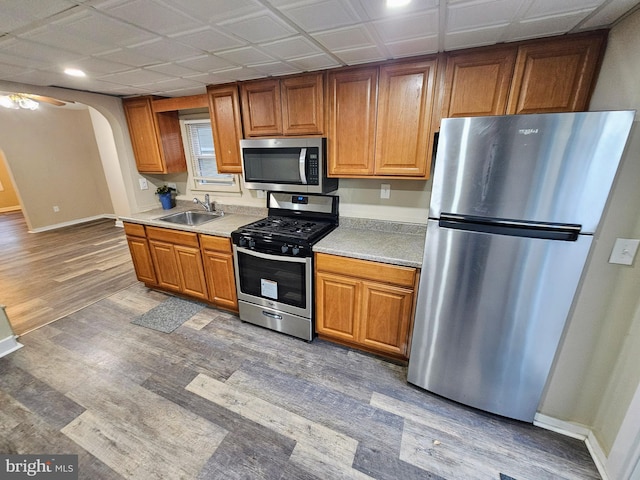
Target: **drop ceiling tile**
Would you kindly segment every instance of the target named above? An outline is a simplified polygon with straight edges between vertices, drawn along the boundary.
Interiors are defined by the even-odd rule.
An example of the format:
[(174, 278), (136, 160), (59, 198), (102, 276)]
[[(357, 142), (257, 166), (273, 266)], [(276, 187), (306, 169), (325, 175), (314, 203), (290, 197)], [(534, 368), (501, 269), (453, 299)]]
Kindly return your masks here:
[(217, 24), (231, 30), (238, 36), (254, 44), (271, 41), (293, 35), (298, 32), (270, 12), (266, 11), (263, 13), (246, 18), (236, 19)]
[(395, 17), (383, 20), (374, 21), (373, 25), (380, 37), (385, 42), (394, 42), (412, 38), (416, 38), (434, 35), (438, 33), (438, 26), (439, 18), (437, 10), (432, 10), (418, 14), (405, 17)]
[(633, 8), (637, 6), (639, 0), (612, 0), (612, 1), (604, 5), (584, 22), (579, 25), (579, 29), (590, 29), (612, 25), (615, 21)]
[(221, 77), (226, 79), (226, 82), (237, 80), (242, 81), (256, 79), (264, 76), (251, 68), (245, 67), (238, 67), (233, 69), (218, 71), (214, 73)]
[(109, 49), (105, 45), (94, 41), (90, 39), (85, 39), (79, 43), (77, 38), (68, 32), (63, 28), (52, 25), (48, 25), (38, 28), (32, 29), (25, 33), (18, 35), (18, 38), (25, 39), (41, 43), (53, 48), (58, 48), (85, 55), (89, 55), (99, 53)]
[(466, 31), (462, 31), (446, 34), (444, 42), (444, 50), (447, 51), (486, 45), (492, 45), (503, 41), (508, 24), (497, 25), (481, 29), (477, 29)]
[(211, 0), (168, 0), (168, 3), (197, 18), (207, 22), (214, 23), (232, 18), (240, 17), (260, 11), (265, 8), (255, 0), (216, 0), (214, 9)]
[(394, 58), (404, 57), (414, 55), (419, 55), (433, 53), (438, 53), (439, 42), (437, 34), (432, 36), (403, 40), (398, 42), (388, 43), (385, 46)]
[(169, 80), (170, 76), (144, 69), (136, 69), (109, 75), (100, 76), (98, 79), (118, 84), (126, 85), (139, 86), (152, 83), (156, 83), (165, 80)]
[(513, 41), (557, 35), (570, 30), (587, 16), (588, 12), (577, 12), (572, 14), (558, 15), (536, 19), (523, 21), (511, 26), (507, 31), (505, 40), (509, 42)]
[(308, 32), (315, 32), (325, 30), (334, 29), (343, 26), (355, 24), (362, 20), (352, 8), (346, 2), (339, 0), (325, 0), (302, 4), (296, 4), (292, 6), (282, 8), (282, 12), (291, 19), (304, 30)]
[(60, 85), (64, 80), (65, 75), (41, 70), (29, 70), (14, 75), (3, 77), (10, 81), (15, 82), (28, 84), (41, 86)]
[(130, 66), (131, 67), (137, 67), (148, 66), (165, 62), (147, 56), (140, 53), (134, 49), (122, 48), (97, 55), (95, 57), (102, 60), (110, 61)]
[(558, 14), (587, 10), (593, 10), (603, 1), (599, 0), (564, 0), (560, 1), (556, 0), (536, 0), (527, 8), (522, 17), (522, 20), (540, 17), (546, 17)]
[(71, 62), (66, 66), (82, 70), (90, 76), (94, 74), (100, 75), (119, 72), (131, 69), (131, 66), (115, 62), (112, 62), (101, 58), (91, 57), (87, 57)]
[(52, 48), (40, 43), (30, 41), (21, 39), (17, 39), (13, 42), (3, 44), (2, 49), (2, 53), (19, 58), (27, 59), (35, 65), (49, 65), (59, 63), (66, 63), (83, 57), (83, 55), (60, 49)]
[(385, 55), (379, 50), (377, 46), (369, 46), (367, 47), (332, 52), (346, 64), (351, 65), (364, 63), (385, 60)]
[(75, 2), (71, 2), (66, 0), (48, 0), (44, 2), (41, 0), (3, 0), (1, 7), (2, 13), (0, 16), (0, 34), (10, 32), (30, 24), (35, 21), (44, 19), (58, 13), (66, 10), (74, 6)]
[(296, 36), (274, 42), (261, 44), (260, 47), (275, 57), (281, 59), (296, 58), (315, 54), (322, 53), (321, 49), (307, 38), (300, 36)]
[(207, 72), (209, 73), (201, 73), (197, 75), (192, 75), (185, 77), (192, 80), (200, 82), (206, 85), (219, 84), (225, 83), (229, 82), (228, 75), (219, 75), (215, 73)]
[(196, 56), (203, 53), (199, 50), (178, 42), (172, 41), (166, 38), (159, 38), (159, 39), (129, 48), (128, 49), (140, 55), (167, 62), (176, 61)]
[(145, 67), (146, 69), (158, 72), (170, 76), (184, 77), (190, 75), (196, 75), (202, 73), (200, 72), (183, 66), (176, 63), (165, 63), (161, 64)]
[(199, 86), (184, 89), (166, 90), (160, 90), (152, 92), (152, 94), (158, 95), (166, 97), (177, 97), (184, 96), (199, 95), (206, 94), (206, 84), (199, 84)]
[(174, 91), (180, 89), (185, 89), (200, 88), (203, 84), (199, 82), (192, 79), (180, 78), (171, 78), (171, 79), (153, 83), (153, 86), (149, 85), (143, 85), (144, 89), (145, 88), (151, 89), (159, 91)]
[(298, 73), (302, 71), (298, 68), (285, 62), (274, 62), (270, 63), (257, 65), (251, 65), (252, 70), (266, 76), (277, 76)]
[(176, 62), (176, 65), (191, 69), (198, 72), (204, 73), (229, 69), (236, 66), (232, 63), (214, 55), (209, 54)]
[(325, 53), (321, 54), (287, 60), (288, 62), (296, 66), (302, 71), (310, 71), (323, 69), (341, 66), (341, 63)]
[(504, 24), (513, 20), (527, 3), (522, 0), (485, 0), (481, 1), (474, 1), (451, 4), (447, 9), (447, 21), (446, 28), (447, 32), (462, 31), (468, 31), (477, 28), (482, 28), (487, 26)]
[(312, 34), (314, 38), (323, 45), (330, 50), (341, 50), (349, 48), (353, 48), (371, 46), (376, 44), (364, 23), (358, 25), (350, 26), (332, 30), (319, 32)]
[(151, 0), (134, 0), (118, 5), (103, 9), (108, 13), (130, 23), (159, 34), (167, 35), (202, 27), (204, 23), (189, 16), (183, 14), (178, 10)]
[(215, 52), (228, 49), (235, 48), (245, 45), (245, 42), (237, 38), (228, 35), (212, 27), (205, 28), (188, 32), (172, 37), (173, 39), (182, 43), (206, 52)]
[(0, 70), (2, 73), (2, 78), (6, 78), (10, 77), (14, 75), (23, 74), (31, 71), (31, 69), (24, 67), (9, 64), (0, 62)]
[(274, 58), (251, 46), (241, 48), (218, 53), (217, 56), (218, 56), (230, 62), (240, 65), (248, 65), (272, 62)]
[(437, 0), (414, 0), (409, 4), (405, 6), (396, 8), (390, 8), (386, 7), (386, 2), (380, 0), (378, 1), (364, 0), (361, 4), (370, 19), (380, 19), (394, 16), (395, 15), (405, 15), (410, 12), (416, 12), (438, 8), (440, 2)]
[(81, 14), (70, 17), (61, 23), (69, 34), (76, 36), (79, 40), (88, 39), (106, 46), (126, 46), (136, 44), (154, 39), (156, 35), (116, 19), (111, 18), (97, 11), (91, 10), (84, 10)]

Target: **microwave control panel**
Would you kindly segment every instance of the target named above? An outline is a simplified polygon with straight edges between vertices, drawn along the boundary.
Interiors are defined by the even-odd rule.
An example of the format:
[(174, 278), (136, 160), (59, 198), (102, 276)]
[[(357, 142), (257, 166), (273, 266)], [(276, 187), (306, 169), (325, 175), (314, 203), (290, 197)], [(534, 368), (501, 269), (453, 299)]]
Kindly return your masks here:
[(317, 147), (310, 147), (307, 156), (307, 183), (311, 185), (319, 185), (319, 152)]

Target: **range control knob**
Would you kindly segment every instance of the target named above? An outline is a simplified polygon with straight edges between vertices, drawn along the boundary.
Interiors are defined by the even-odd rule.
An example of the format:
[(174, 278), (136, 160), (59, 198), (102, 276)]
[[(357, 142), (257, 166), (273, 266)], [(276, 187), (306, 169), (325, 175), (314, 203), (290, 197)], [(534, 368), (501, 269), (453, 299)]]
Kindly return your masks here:
[(255, 246), (255, 240), (251, 238), (249, 238), (248, 241), (249, 248), (253, 249)]
[(281, 251), (282, 253), (286, 253), (288, 251), (289, 247), (289, 246), (285, 244), (281, 246)]
[(247, 237), (240, 237), (239, 240), (239, 246), (241, 247), (245, 247), (247, 244)]
[(294, 255), (298, 255), (300, 248), (299, 250), (299, 246), (294, 246), (292, 249), (293, 256)]

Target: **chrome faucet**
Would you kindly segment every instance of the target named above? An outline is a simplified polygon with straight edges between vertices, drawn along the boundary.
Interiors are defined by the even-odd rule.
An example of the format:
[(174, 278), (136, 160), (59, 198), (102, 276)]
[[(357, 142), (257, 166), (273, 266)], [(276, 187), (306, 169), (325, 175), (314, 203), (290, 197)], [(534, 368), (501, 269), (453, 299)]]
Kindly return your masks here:
[(211, 212), (215, 211), (215, 207), (214, 203), (211, 203), (210, 200), (209, 194), (205, 194), (204, 198), (205, 198), (204, 204), (203, 202), (202, 202), (197, 198), (193, 198), (193, 203), (202, 205), (205, 210), (209, 212)]

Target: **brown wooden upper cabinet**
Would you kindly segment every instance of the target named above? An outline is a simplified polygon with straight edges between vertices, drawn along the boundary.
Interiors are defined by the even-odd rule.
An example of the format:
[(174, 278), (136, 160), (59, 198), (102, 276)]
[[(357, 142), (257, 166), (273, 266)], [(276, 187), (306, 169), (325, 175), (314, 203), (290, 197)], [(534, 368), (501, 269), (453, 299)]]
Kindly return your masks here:
[(243, 137), (238, 89), (237, 84), (229, 84), (225, 85), (209, 85), (207, 91), (215, 151), (217, 167), (220, 173), (242, 173), (241, 158), (239, 143)]
[(508, 96), (517, 53), (517, 46), (508, 47), (504, 47), (481, 50), (463, 51), (450, 53), (447, 57), (444, 84), (444, 95), (441, 114), (442, 118), (493, 115), (505, 115)]
[(324, 75), (319, 73), (292, 76), (287, 78), (252, 81), (241, 83), (241, 90), (242, 117), (245, 135), (249, 137), (262, 136), (301, 135), (318, 135), (324, 133)]
[(363, 67), (334, 71), (329, 73), (329, 175), (343, 177), (389, 177), (428, 178), (431, 156), (431, 122), (434, 99), (437, 58), (433, 57), (419, 61), (393, 63), (375, 67)]
[(523, 42), (516, 44), (466, 50), (446, 54), (446, 67), (441, 114), (442, 118), (472, 116), (583, 111), (587, 109), (597, 70), (605, 46), (606, 32), (599, 31), (593, 33)]
[(597, 33), (568, 38), (548, 39), (519, 46), (507, 109), (507, 113), (514, 114), (582, 111), (587, 109), (595, 78), (606, 41), (606, 32), (595, 32)]
[(128, 125), (138, 171), (142, 173), (158, 173), (162, 174), (187, 171), (187, 169), (177, 111), (162, 112), (154, 113), (152, 106), (152, 97), (137, 97), (123, 100), (123, 105)]

